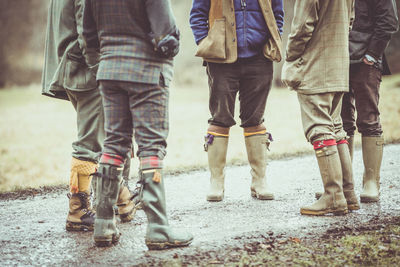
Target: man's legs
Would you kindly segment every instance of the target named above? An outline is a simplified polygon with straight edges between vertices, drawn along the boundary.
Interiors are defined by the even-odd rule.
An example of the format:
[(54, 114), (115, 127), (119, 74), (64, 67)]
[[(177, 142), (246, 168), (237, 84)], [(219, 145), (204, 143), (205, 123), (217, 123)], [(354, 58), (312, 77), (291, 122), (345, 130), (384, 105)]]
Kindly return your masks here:
[(330, 93), (307, 95), (298, 93), (298, 99), (300, 103), (302, 122), (306, 138), (309, 142), (313, 144), (319, 167), (325, 191), (319, 200), (309, 206), (302, 207), (300, 211), (302, 215), (324, 215), (330, 213), (339, 214), (343, 214), (347, 213), (347, 204), (343, 192), (343, 183), (341, 163), (336, 141), (336, 127), (332, 116), (335, 111), (334, 102), (336, 97), (341, 97), (341, 93)]
[(369, 66), (365, 64), (360, 64), (358, 73), (351, 77), (351, 81), (356, 103), (357, 117), (357, 126), (359, 131), (362, 135), (362, 149), (364, 166), (363, 185), (363, 191), (360, 196), (361, 202), (375, 202), (379, 200), (380, 168), (382, 160), (384, 139), (382, 135), (383, 131), (380, 122), (380, 114), (378, 106), (379, 102), (379, 91), (381, 79), (381, 71), (372, 66)]
[(105, 119), (105, 127), (106, 137), (104, 141), (103, 153), (100, 161), (99, 168), (96, 174), (97, 178), (96, 203), (96, 218), (94, 228), (94, 241), (97, 246), (108, 246), (118, 241), (120, 233), (116, 227), (115, 220), (114, 207), (117, 202), (121, 184), (123, 168), (125, 160), (131, 148), (132, 132), (132, 124), (129, 106), (129, 100), (127, 91), (119, 82), (111, 81), (100, 81), (100, 91), (102, 96)]
[(271, 87), (273, 76), (273, 67), (272, 62), (268, 60), (263, 56), (259, 56), (239, 62), (241, 68), (240, 79), (240, 87), (239, 92), (241, 128), (243, 126), (247, 154), (249, 163), (251, 167), (251, 174), (252, 178), (251, 187), (251, 195), (257, 199), (266, 200), (270, 200), (274, 199), (274, 195), (270, 191), (267, 185), (266, 173), (267, 159), (267, 151), (272, 140), (271, 134), (267, 132), (264, 122), (264, 115), (266, 103)]
[(169, 225), (166, 210), (166, 202), (164, 186), (164, 177), (162, 171), (162, 162), (166, 152), (166, 139), (169, 131), (168, 110), (169, 92), (167, 87), (160, 80), (160, 85), (151, 85), (134, 83), (130, 83), (126, 85), (129, 89), (129, 102), (132, 119), (132, 123), (135, 130), (135, 140), (138, 145), (138, 156), (140, 160), (140, 181), (142, 185), (141, 197), (141, 201), (148, 220), (148, 224), (145, 241), (149, 249), (163, 249), (171, 247), (175, 247), (186, 246), (190, 244), (193, 238), (190, 234), (179, 231), (174, 231)]
[(100, 93), (97, 89), (86, 91), (73, 91), (67, 90), (67, 94), (77, 113), (77, 139), (72, 145), (73, 149), (71, 165), (69, 205), (69, 211), (67, 219), (66, 228), (68, 231), (93, 230), (94, 214), (91, 210), (90, 195), (91, 176), (96, 170), (99, 155), (101, 151), (104, 134), (103, 126), (104, 120)]
[(239, 88), (239, 77), (240, 71), (239, 67), (236, 63), (230, 64), (222, 64), (208, 63), (207, 67), (207, 71), (209, 87), (209, 108), (211, 116), (209, 120), (209, 127), (206, 134), (204, 148), (207, 153), (210, 172), (210, 188), (207, 197), (207, 201), (221, 201), (224, 197), (224, 184), (225, 176), (224, 169), (226, 164), (226, 160), (230, 127), (235, 124), (234, 113), (236, 95)]
[(341, 165), (343, 181), (343, 192), (346, 199), (348, 210), (356, 210), (361, 209), (357, 199), (354, 189), (354, 184), (352, 164), (352, 156), (350, 152), (350, 147), (348, 140), (346, 139), (347, 135), (346, 131), (343, 128), (341, 115), (340, 115), (343, 110), (342, 103), (342, 94), (338, 93), (334, 96), (332, 103), (332, 119), (334, 124), (337, 146), (338, 151)]

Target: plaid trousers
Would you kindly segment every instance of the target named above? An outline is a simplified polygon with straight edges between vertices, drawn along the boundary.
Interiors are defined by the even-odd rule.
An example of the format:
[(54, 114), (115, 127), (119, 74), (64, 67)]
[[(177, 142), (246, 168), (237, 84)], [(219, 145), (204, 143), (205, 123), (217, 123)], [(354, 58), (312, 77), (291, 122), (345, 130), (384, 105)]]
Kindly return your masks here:
[(104, 143), (103, 153), (121, 156), (125, 158), (131, 149), (133, 132), (138, 147), (137, 156), (140, 158), (152, 156), (156, 156), (162, 160), (166, 154), (166, 140), (169, 130), (168, 109), (169, 91), (161, 79), (159, 85), (107, 80), (100, 80), (100, 90), (103, 102), (105, 121), (105, 131), (106, 135)]

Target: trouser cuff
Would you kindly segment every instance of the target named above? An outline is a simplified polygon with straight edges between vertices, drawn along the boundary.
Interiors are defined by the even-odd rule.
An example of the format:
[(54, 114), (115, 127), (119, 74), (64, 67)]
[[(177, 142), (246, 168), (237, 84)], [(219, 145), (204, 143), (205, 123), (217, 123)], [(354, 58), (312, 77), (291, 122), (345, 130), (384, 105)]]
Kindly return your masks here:
[(124, 165), (124, 158), (118, 155), (113, 155), (105, 153), (103, 154), (102, 155), (100, 161), (101, 164), (106, 164), (113, 165), (119, 167)]
[(158, 169), (162, 169), (163, 167), (162, 160), (161, 160), (156, 156), (148, 156), (150, 157), (146, 157), (140, 158), (140, 170)]

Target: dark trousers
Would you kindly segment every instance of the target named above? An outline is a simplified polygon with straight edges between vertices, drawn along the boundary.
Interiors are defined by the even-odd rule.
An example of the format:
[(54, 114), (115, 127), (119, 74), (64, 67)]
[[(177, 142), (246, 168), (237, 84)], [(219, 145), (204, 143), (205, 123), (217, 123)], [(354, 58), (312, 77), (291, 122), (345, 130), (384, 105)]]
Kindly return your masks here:
[(209, 120), (209, 124), (224, 127), (230, 127), (236, 124), (234, 117), (235, 101), (237, 93), (239, 92), (240, 110), (241, 127), (250, 127), (260, 125), (264, 120), (264, 115), (267, 98), (270, 91), (273, 75), (273, 67), (272, 62), (260, 55), (252, 58), (240, 59), (234, 63), (229, 64), (207, 63), (207, 70), (209, 85), (209, 108), (212, 117)]
[[(350, 91), (343, 96), (342, 109), (341, 114), (343, 122), (343, 126), (348, 136), (353, 136), (357, 127), (362, 136), (381, 136), (383, 131), (380, 122), (380, 114), (378, 106), (379, 102), (379, 92), (382, 74), (380, 70), (372, 66), (367, 65), (363, 63), (351, 65), (350, 72)], [(355, 119), (355, 109), (357, 112), (357, 119)]]
[(121, 156), (125, 158), (131, 149), (133, 132), (134, 130), (135, 140), (138, 145), (137, 155), (139, 158), (155, 156), (162, 160), (166, 153), (166, 139), (169, 131), (168, 110), (169, 91), (167, 87), (160, 82), (160, 85), (146, 84), (116, 81), (100, 80), (100, 91), (102, 96), (103, 102), (105, 121), (105, 131), (106, 135), (104, 143), (103, 153)]

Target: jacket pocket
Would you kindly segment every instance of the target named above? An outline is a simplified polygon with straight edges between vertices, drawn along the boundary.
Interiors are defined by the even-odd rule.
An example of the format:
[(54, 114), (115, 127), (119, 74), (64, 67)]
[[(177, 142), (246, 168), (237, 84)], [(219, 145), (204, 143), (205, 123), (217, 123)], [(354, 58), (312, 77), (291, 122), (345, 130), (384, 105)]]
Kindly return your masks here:
[(205, 58), (214, 59), (226, 59), (226, 31), (225, 18), (221, 18), (214, 21), (213, 26), (209, 32), (207, 37), (204, 38), (200, 43), (197, 51), (196, 56)]
[(281, 49), (282, 44), (281, 42), (277, 43), (275, 41), (273, 38), (274, 37), (270, 37), (265, 45), (264, 44), (263, 51), (263, 55), (268, 59), (272, 61), (280, 62), (282, 60)]
[(73, 90), (88, 90), (97, 88), (96, 76), (94, 72), (88, 68), (86, 64), (77, 60), (72, 59), (67, 57), (66, 68), (65, 66), (64, 86), (66, 89)]
[(287, 86), (293, 89), (297, 89), (301, 85), (303, 77), (302, 73), (302, 69), (304, 62), (303, 58), (301, 57), (298, 59), (290, 62), (286, 61), (283, 66), (282, 71), (282, 82)]
[(358, 60), (362, 59), (365, 55), (367, 51), (372, 35), (373, 34), (358, 32), (353, 30), (350, 34), (349, 37), (349, 47), (350, 59), (353, 60)]

